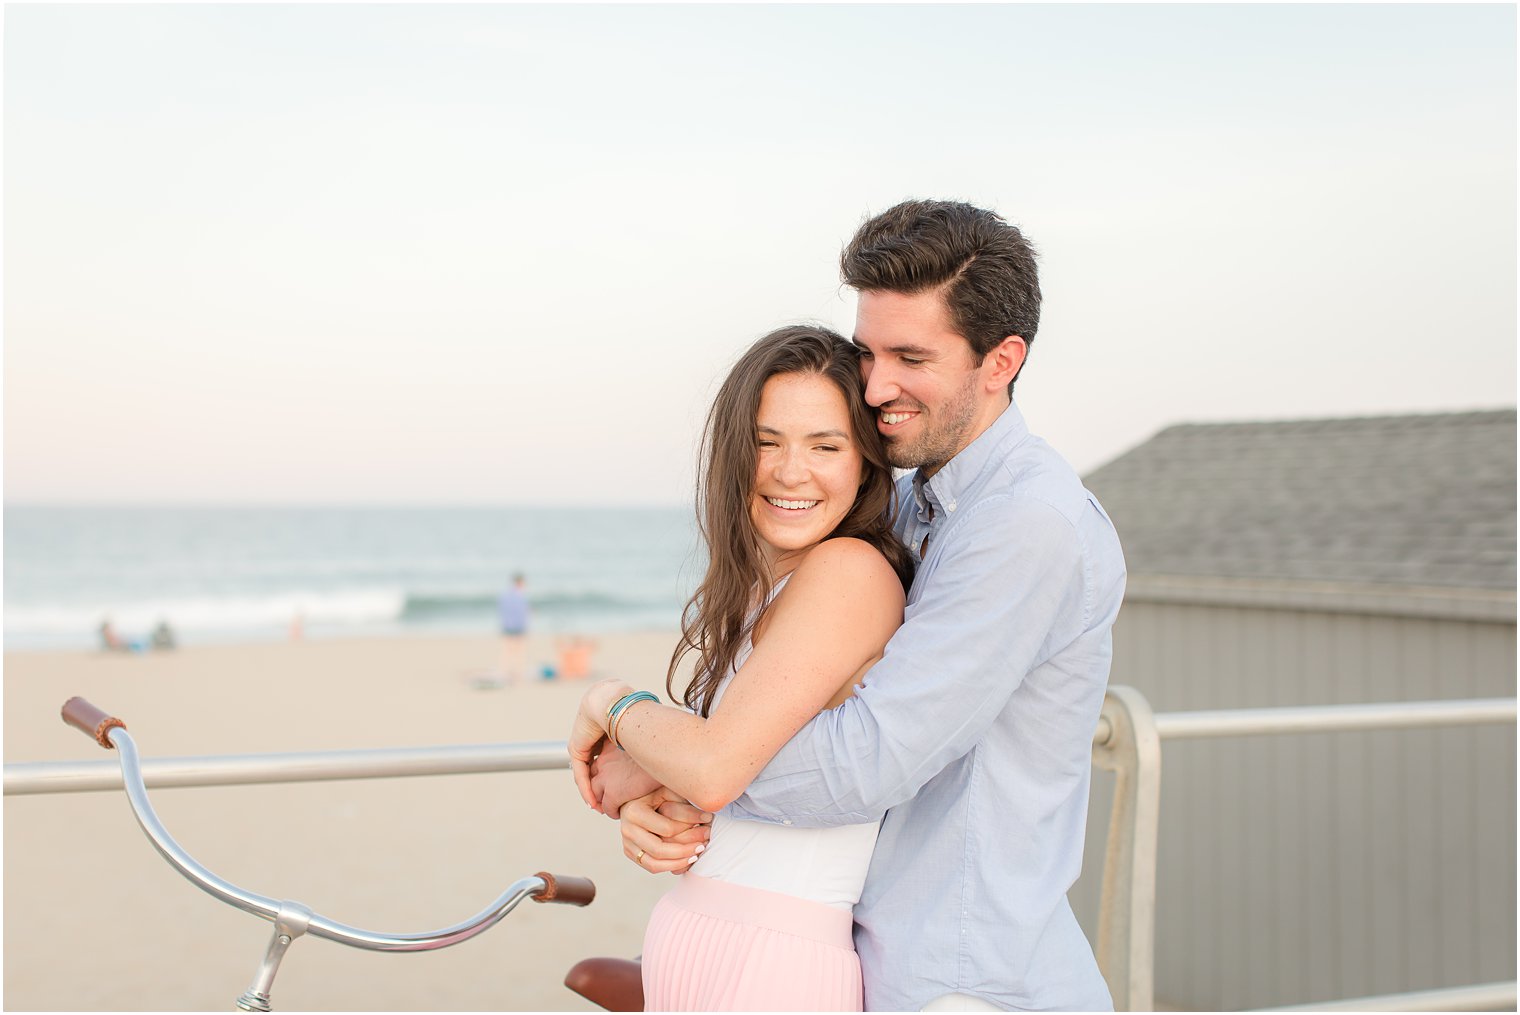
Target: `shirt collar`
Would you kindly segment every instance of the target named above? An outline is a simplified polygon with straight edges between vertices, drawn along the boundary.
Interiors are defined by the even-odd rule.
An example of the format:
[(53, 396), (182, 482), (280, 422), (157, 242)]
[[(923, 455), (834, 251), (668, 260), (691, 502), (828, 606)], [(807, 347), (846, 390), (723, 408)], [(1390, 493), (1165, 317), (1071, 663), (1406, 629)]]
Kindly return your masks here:
[(1027, 425), (1015, 403), (1010, 399), (1010, 404), (987, 429), (926, 481), (919, 470), (913, 474), (912, 487), (921, 522), (929, 522), (931, 507), (934, 518), (952, 513), (957, 509), (959, 501), (1002, 447), (1020, 442), (1028, 435)]

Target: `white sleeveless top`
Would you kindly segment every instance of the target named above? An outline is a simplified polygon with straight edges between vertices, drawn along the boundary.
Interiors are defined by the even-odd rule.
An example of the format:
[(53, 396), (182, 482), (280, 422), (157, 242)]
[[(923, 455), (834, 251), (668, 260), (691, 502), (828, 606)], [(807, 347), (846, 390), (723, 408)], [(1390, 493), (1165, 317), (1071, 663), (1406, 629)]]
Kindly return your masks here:
[[(859, 900), (881, 821), (822, 828), (808, 828), (735, 818), (730, 807), (716, 813), (712, 822), (710, 844), (690, 870), (704, 877), (794, 896), (850, 911)], [(753, 648), (747, 640), (736, 657), (734, 667), (719, 685), (713, 708)], [(766, 601), (773, 600), (787, 582), (785, 576), (772, 589)]]

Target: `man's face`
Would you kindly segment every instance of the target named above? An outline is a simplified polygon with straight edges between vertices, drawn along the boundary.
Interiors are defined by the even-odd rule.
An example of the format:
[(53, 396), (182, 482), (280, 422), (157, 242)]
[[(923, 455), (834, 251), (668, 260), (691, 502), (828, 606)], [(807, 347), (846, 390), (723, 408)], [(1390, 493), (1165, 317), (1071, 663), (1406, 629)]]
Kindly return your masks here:
[(860, 292), (854, 341), (860, 350), (866, 402), (877, 410), (877, 420), (891, 464), (900, 468), (920, 468), (929, 476), (978, 436), (1007, 405), (994, 406), (995, 398), (984, 389), (983, 369), (975, 364), (969, 342), (954, 330), (942, 298), (935, 291), (909, 295), (883, 291)]

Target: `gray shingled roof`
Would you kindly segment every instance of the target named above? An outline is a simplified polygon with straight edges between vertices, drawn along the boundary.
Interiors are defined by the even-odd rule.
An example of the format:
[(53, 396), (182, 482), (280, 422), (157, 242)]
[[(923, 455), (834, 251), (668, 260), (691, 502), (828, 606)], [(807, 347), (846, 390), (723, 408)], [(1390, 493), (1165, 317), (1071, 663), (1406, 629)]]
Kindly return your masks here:
[(1516, 579), (1516, 410), (1295, 421), (1180, 425), (1172, 427), (1084, 478), (1115, 522), (1132, 576), (1168, 575), (1412, 585), (1514, 590)]

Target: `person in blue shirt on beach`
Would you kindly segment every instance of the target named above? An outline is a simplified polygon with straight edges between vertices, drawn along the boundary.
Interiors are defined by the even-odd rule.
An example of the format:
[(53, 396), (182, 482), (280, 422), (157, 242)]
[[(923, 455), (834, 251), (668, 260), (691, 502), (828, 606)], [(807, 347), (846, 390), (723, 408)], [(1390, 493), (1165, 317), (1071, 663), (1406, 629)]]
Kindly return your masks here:
[(498, 602), (498, 613), (502, 642), (502, 679), (509, 685), (516, 684), (524, 671), (526, 655), (526, 638), (530, 615), (529, 604), (525, 589), (525, 578), (523, 574), (517, 573), (512, 576), (512, 585), (501, 593)]
[[(916, 470), (902, 477), (896, 532), (919, 562), (901, 625), (853, 698), (804, 725), (727, 809), (738, 817), (803, 826), (830, 826), (884, 818), (854, 919), (867, 1010), (1109, 1010), (1113, 1001), (1065, 896), (1081, 870), (1092, 744), (1113, 655), (1111, 633), (1127, 577), (1119, 542), (1109, 518), (1069, 465), (1029, 429), (1011, 395), (1037, 329), (1041, 298), (1033, 250), (1020, 231), (989, 211), (950, 201), (907, 201), (865, 222), (842, 254), (843, 280), (860, 293), (855, 333), (869, 403), (895, 467)], [(591, 783), (604, 813), (621, 818), (625, 852), (653, 870), (691, 870), (709, 816), (673, 796), (615, 750), (596, 759)], [(620, 738), (659, 737), (668, 711), (643, 703), (630, 706)]]

